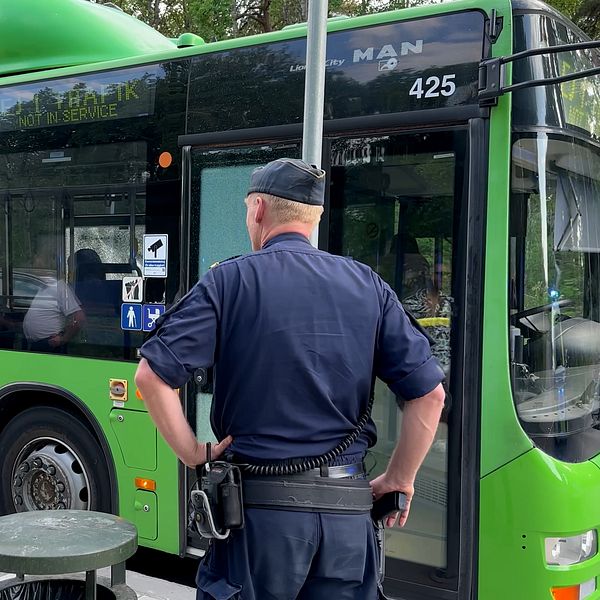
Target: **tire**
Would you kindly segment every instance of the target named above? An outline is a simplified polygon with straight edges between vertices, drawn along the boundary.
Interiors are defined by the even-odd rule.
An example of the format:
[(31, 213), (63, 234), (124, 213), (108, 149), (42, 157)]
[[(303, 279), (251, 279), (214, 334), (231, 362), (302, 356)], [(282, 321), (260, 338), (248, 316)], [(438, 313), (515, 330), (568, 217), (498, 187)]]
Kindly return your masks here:
[(111, 512), (111, 496), (109, 471), (101, 448), (90, 430), (78, 419), (62, 409), (44, 406), (30, 408), (15, 416), (0, 433), (0, 514), (51, 509), (78, 509)]

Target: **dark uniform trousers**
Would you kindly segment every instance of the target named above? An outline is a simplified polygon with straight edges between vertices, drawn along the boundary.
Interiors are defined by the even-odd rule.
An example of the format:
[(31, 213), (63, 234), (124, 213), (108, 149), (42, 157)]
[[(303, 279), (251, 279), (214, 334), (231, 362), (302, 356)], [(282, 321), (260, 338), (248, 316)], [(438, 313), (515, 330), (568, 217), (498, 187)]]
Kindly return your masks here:
[(245, 528), (232, 532), (228, 540), (214, 541), (199, 568), (197, 576), (197, 600), (377, 600), (378, 552), (373, 523), (368, 513), (351, 515), (254, 508), (246, 508), (245, 513)]

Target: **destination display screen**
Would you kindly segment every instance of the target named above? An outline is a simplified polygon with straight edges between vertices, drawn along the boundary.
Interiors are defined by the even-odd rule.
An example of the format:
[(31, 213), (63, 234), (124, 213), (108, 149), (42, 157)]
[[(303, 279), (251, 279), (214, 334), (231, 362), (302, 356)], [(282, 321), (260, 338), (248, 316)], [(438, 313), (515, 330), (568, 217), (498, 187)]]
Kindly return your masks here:
[(150, 115), (154, 113), (156, 84), (160, 68), (156, 66), (90, 74), (82, 77), (44, 81), (18, 86), (0, 88), (0, 132), (34, 129), (66, 125), (74, 125)]
[[(484, 32), (484, 16), (482, 12), (473, 10), (341, 31), (329, 34), (327, 39), (324, 119), (331, 119), (477, 104), (478, 65), (483, 56)], [(303, 115), (306, 43), (304, 38), (196, 56), (193, 60), (189, 95), (188, 132), (214, 131), (301, 122)]]

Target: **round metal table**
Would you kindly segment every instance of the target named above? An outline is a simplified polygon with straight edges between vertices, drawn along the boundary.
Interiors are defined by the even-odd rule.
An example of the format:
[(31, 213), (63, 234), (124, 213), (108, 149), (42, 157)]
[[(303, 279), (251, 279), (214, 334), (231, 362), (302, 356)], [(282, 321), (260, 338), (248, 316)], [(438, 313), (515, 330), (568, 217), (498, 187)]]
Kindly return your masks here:
[(26, 575), (54, 575), (79, 572), (86, 572), (85, 600), (96, 600), (96, 569), (111, 567), (111, 586), (125, 583), (125, 561), (134, 554), (137, 548), (137, 531), (134, 525), (114, 515), (90, 511), (76, 510), (22, 512), (0, 517), (0, 571), (14, 573), (21, 579)]

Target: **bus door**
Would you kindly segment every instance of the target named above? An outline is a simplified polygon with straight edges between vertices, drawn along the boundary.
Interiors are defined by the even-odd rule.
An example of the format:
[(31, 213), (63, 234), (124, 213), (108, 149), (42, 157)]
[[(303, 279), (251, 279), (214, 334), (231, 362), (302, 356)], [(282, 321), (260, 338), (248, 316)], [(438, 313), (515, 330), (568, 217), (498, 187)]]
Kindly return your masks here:
[[(466, 274), (468, 205), (471, 190), (468, 176), (470, 159), (485, 157), (484, 150), (469, 152), (471, 145), (485, 137), (473, 125), (414, 133), (399, 133), (327, 138), (323, 163), (328, 171), (328, 190), (319, 235), (319, 247), (335, 254), (346, 255), (370, 265), (387, 281), (435, 342), (432, 350), (446, 372), (450, 393), (457, 398), (451, 411), (445, 410), (437, 436), (416, 481), (416, 493), (407, 527), (387, 531), (386, 592), (393, 598), (460, 598), (461, 563), (465, 541), (461, 511), (464, 434), (461, 409), (464, 393), (464, 338), (459, 326), (467, 319), (463, 315)], [(246, 230), (244, 200), (253, 168), (281, 156), (299, 157), (299, 144), (284, 143), (219, 149), (202, 147), (184, 149), (184, 164), (188, 163), (190, 254), (190, 286), (216, 262), (251, 250)], [(378, 429), (378, 443), (369, 452), (366, 461), (371, 479), (384, 470), (397, 440), (402, 418), (402, 403), (378, 380), (373, 417)], [(213, 440), (210, 424), (211, 389), (209, 384), (188, 403), (188, 414), (200, 440)], [(475, 407), (478, 401), (474, 396), (468, 402)], [(473, 564), (466, 555), (463, 564)]]
[[(352, 257), (371, 266), (396, 292), (406, 310), (410, 311), (433, 341), (432, 350), (445, 372), (449, 392), (455, 399), (452, 409), (445, 409), (433, 444), (416, 478), (415, 493), (408, 522), (403, 529), (395, 528), (386, 530), (386, 593), (392, 598), (456, 598), (459, 594), (460, 559), (462, 539), (460, 510), (463, 430), (460, 417), (463, 394), (459, 387), (463, 373), (462, 344), (459, 328), (464, 303), (465, 235), (468, 195), (469, 127), (419, 132), (342, 136), (330, 140), (330, 190), (328, 208), (329, 229), (328, 252)], [(366, 461), (371, 479), (385, 470), (397, 441), (402, 421), (403, 400), (396, 397), (382, 381), (376, 381), (373, 418), (378, 430), (378, 443), (369, 450)]]

